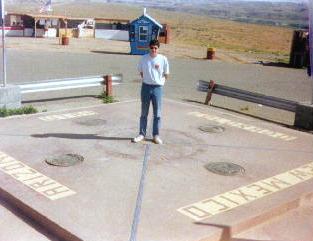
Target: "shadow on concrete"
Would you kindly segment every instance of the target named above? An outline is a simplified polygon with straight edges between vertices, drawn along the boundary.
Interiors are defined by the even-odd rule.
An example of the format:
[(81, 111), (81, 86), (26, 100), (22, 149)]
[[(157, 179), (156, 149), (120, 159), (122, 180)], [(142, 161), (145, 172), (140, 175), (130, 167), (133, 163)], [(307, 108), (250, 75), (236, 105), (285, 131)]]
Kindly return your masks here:
[(219, 228), (222, 230), (221, 236), (216, 240), (224, 241), (228, 241), (230, 240), (232, 235), (231, 231), (231, 227), (223, 225), (209, 223), (199, 222), (195, 222), (194, 224), (198, 225), (214, 227)]
[(247, 239), (245, 238), (232, 238), (232, 234), (231, 227), (223, 225), (215, 224), (200, 222), (196, 222), (193, 224), (200, 225), (213, 227), (220, 228), (222, 231), (221, 236), (217, 239), (215, 240), (224, 241), (267, 241), (265, 240)]
[[(273, 120), (261, 117), (244, 112), (232, 109), (225, 107), (223, 107), (211, 104), (210, 106), (215, 108), (232, 112), (243, 115), (254, 118), (256, 118), (256, 119), (268, 122), (282, 126), (293, 129), (295, 129), (294, 126), (283, 123)], [(184, 99), (182, 100), (187, 102), (194, 103), (205, 105), (204, 104), (204, 102), (196, 101), (194, 100)]]
[(100, 98), (99, 95), (82, 95), (78, 96), (73, 96), (63, 97), (49, 98), (43, 99), (27, 100), (23, 100), (22, 103), (28, 103), (45, 102), (53, 101), (64, 100), (70, 99), (83, 98)]
[[(33, 228), (39, 233), (46, 237), (48, 239), (52, 241), (61, 241), (62, 237), (57, 235), (49, 230), (49, 226), (48, 228), (42, 223), (35, 220), (37, 219), (30, 217), (33, 215), (29, 215), (29, 211), (25, 210), (29, 207), (25, 208), (23, 204), (19, 204), (22, 203), (16, 199), (10, 194), (0, 188), (0, 206), (7, 209), (10, 212), (18, 218), (23, 222)], [(76, 239), (70, 239), (74, 241)], [(35, 215), (37, 214), (32, 214)]]
[(183, 101), (191, 103), (195, 103), (203, 105), (205, 103), (200, 101), (187, 99), (182, 99)]
[[(275, 124), (288, 128), (299, 131), (307, 133), (313, 134), (313, 131), (293, 126), (294, 125), (291, 125), (277, 121), (265, 118), (255, 115), (250, 114), (245, 112), (232, 109), (215, 105), (212, 104), (208, 106), (211, 106), (215, 108), (232, 112), (236, 113), (250, 117), (260, 120)], [(186, 102), (199, 104), (204, 105), (204, 102), (194, 100), (186, 99), (181, 99)]]
[(293, 68), (289, 63), (287, 64), (288, 63), (278, 62), (266, 62), (260, 61), (255, 64), (260, 64), (264, 66), (279, 67), (289, 68)]
[[(50, 137), (68, 139), (80, 139), (90, 140), (92, 139), (97, 140), (101, 140), (116, 141), (114, 140), (121, 141), (132, 141), (133, 139), (133, 137), (108, 137), (100, 136), (96, 134), (82, 134), (62, 133), (46, 133), (44, 134), (32, 134), (31, 137), (38, 138), (48, 138)], [(154, 142), (152, 138), (145, 138), (145, 142)]]
[(207, 58), (203, 57), (196, 57), (189, 55), (183, 55), (183, 57), (185, 57), (196, 60), (208, 60), (209, 61)]
[[(108, 137), (100, 136), (96, 134), (83, 134), (61, 133), (46, 133), (44, 134), (34, 134), (30, 135), (31, 137), (38, 138), (47, 138), (51, 137), (54, 138), (73, 139), (94, 140), (123, 141), (132, 141), (133, 138), (129, 137)], [(268, 151), (272, 151), (300, 153), (306, 153), (313, 154), (313, 151), (297, 150), (291, 149), (293, 148), (286, 149), (280, 148), (282, 149), (273, 148), (266, 146), (248, 146), (232, 145), (228, 145), (206, 144), (200, 143), (202, 144), (192, 143), (180, 143), (182, 142), (168, 143), (168, 142), (165, 144), (174, 146), (181, 145), (198, 145), (214, 147), (219, 148), (237, 149), (257, 150)], [(144, 138), (146, 139), (142, 142), (144, 143), (148, 143), (149, 142), (154, 143), (153, 139), (151, 138)], [(0, 136), (13, 136), (9, 134), (1, 134), (0, 132)]]
[(130, 53), (120, 52), (107, 51), (103, 51), (93, 50), (90, 52), (94, 53), (105, 54), (120, 55), (130, 55)]
[[(117, 141), (131, 141), (134, 139), (130, 137), (127, 137), (99, 136), (96, 134), (82, 134), (62, 133), (47, 133), (43, 134), (35, 134), (31, 135), (31, 137), (38, 138), (47, 138), (52, 137), (56, 138), (71, 139), (94, 140), (98, 140)], [(204, 145), (212, 147), (216, 147), (234, 149), (260, 150), (267, 151), (291, 152), (296, 153), (294, 152), (303, 153), (308, 153), (312, 154), (313, 152), (311, 151), (307, 151), (290, 149), (280, 149), (268, 147), (256, 146), (250, 146), (228, 145), (224, 145), (206, 144), (184, 143), (177, 142), (173, 143), (167, 143), (167, 145), (182, 145), (186, 144), (191, 145)], [(150, 142), (154, 143), (153, 139), (151, 138), (145, 138), (144, 142)], [(7, 136), (7, 134), (2, 135), (0, 132), (0, 136)]]
[(32, 137), (39, 138), (47, 138), (52, 137), (56, 138), (73, 139), (84, 139), (91, 140), (89, 139), (104, 140), (115, 140), (126, 141), (130, 141), (133, 139), (130, 137), (108, 137), (100, 136), (96, 134), (81, 134), (63, 133), (46, 133), (44, 134), (35, 134), (31, 135)]
[(236, 238), (232, 238), (228, 241), (273, 241), (271, 240), (260, 240), (250, 239)]

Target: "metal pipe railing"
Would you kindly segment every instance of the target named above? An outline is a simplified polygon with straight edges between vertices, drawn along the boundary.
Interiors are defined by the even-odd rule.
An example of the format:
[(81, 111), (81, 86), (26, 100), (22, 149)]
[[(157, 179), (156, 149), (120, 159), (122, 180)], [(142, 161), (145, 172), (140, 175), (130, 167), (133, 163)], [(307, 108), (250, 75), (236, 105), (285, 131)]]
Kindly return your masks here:
[(299, 103), (294, 101), (287, 100), (271, 96), (268, 96), (261, 94), (248, 91), (234, 88), (218, 84), (211, 80), (210, 82), (201, 80), (200, 79), (197, 87), (198, 91), (207, 92), (207, 95), (205, 103), (206, 104), (210, 103), (212, 93), (247, 101), (264, 105), (293, 112), (296, 112), (296, 109)]
[(19, 84), (20, 89), (22, 94), (49, 91), (62, 90), (78, 88), (92, 87), (97, 86), (105, 85), (108, 87), (106, 84), (107, 80), (111, 78), (112, 82), (112, 85), (117, 85), (121, 83), (122, 83), (122, 76), (123, 75), (119, 74), (117, 75), (95, 76), (82, 77), (78, 78), (74, 78), (58, 79), (38, 82), (36, 83), (29, 83)]

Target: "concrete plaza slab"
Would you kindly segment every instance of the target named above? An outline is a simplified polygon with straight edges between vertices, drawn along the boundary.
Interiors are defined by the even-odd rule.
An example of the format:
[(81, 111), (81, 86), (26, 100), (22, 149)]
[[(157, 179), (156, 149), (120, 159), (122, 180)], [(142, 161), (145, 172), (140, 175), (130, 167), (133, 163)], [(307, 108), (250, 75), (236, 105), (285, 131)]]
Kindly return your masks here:
[(39, 232), (34, 228), (26, 223), (9, 210), (4, 207), (0, 205), (0, 214), (1, 218), (0, 225), (1, 229), (0, 236), (0, 240), (3, 241), (7, 240), (22, 241), (28, 240), (37, 241), (48, 241), (50, 240), (41, 233)]
[[(45, 225), (50, 232), (65, 240), (129, 240), (144, 154), (148, 144), (150, 148), (141, 213), (137, 236), (137, 240), (218, 240), (225, 239), (298, 205), (301, 199), (313, 193), (313, 160), (312, 156), (313, 136), (308, 134), (252, 118), (212, 108), (191, 105), (170, 100), (164, 100), (162, 135), (165, 145), (155, 145), (149, 140), (139, 144), (131, 144), (131, 138), (137, 134), (140, 109), (140, 101), (134, 101), (89, 107), (10, 118), (0, 119), (0, 169), (1, 195), (6, 195), (13, 203), (26, 211), (32, 218)], [(207, 171), (206, 165), (215, 162), (235, 163), (246, 170), (235, 176), (223, 176)], [(82, 155), (86, 159), (80, 164), (69, 167), (58, 167), (49, 165), (44, 161), (48, 158), (68, 153)], [(207, 129), (212, 131), (204, 132), (200, 129)]]

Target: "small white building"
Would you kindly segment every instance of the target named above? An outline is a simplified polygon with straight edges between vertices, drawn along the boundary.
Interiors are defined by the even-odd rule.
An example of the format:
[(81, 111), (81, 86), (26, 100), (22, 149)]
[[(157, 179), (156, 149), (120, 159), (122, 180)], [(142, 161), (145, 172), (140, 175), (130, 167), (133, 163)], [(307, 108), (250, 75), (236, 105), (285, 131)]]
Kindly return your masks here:
[(100, 38), (110, 40), (112, 40), (129, 41), (129, 26), (130, 20), (120, 19), (114, 19), (96, 18), (95, 21), (95, 38)]

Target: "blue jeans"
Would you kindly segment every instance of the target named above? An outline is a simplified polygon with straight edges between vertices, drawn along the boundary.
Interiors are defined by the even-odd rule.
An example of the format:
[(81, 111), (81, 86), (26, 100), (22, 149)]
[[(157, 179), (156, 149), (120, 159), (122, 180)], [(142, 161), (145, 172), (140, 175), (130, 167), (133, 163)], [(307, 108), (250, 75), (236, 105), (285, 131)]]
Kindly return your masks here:
[(154, 115), (153, 122), (153, 136), (158, 135), (159, 135), (159, 131), (161, 123), (161, 110), (162, 100), (163, 90), (163, 86), (157, 85), (149, 85), (144, 83), (142, 84), (141, 93), (141, 107), (140, 128), (140, 134), (146, 137), (147, 119), (149, 112), (150, 101), (151, 103), (152, 101), (153, 111), (153, 117)]

